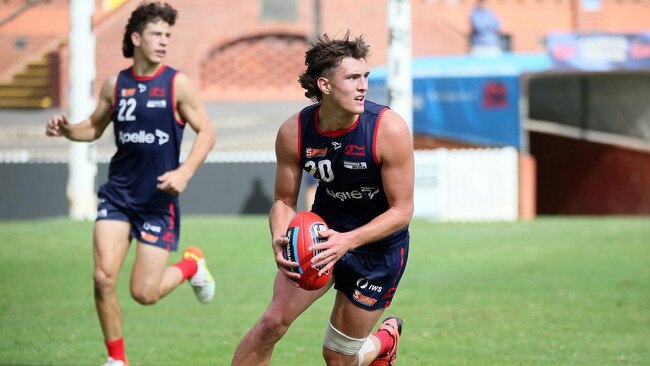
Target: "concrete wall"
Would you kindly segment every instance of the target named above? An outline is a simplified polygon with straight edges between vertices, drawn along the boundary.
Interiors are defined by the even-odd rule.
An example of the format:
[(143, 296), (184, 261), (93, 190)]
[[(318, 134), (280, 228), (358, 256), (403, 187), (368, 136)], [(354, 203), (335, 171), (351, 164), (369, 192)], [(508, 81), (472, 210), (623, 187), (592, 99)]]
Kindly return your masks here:
[(0, 220), (58, 216), (67, 214), (67, 202), (65, 192), (65, 188), (67, 177), (67, 165), (63, 164), (0, 164)]
[[(185, 192), (181, 196), (180, 201), (182, 214), (267, 214), (273, 199), (275, 163), (205, 163), (194, 176)], [(41, 218), (67, 215), (66, 183), (67, 182), (67, 164), (37, 163), (27, 163), (23, 164), (2, 163), (0, 169), (0, 220)], [(106, 180), (108, 164), (98, 164), (97, 187)], [(304, 209), (304, 199), (300, 195), (298, 209)]]

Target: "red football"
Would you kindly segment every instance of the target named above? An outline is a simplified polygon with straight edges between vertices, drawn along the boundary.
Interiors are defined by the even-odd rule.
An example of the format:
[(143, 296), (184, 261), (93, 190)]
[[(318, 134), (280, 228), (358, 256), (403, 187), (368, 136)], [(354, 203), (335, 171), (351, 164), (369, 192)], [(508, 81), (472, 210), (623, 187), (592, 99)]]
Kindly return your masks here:
[(318, 276), (319, 269), (312, 268), (310, 260), (321, 251), (308, 251), (307, 248), (314, 244), (324, 241), (318, 233), (329, 229), (323, 219), (315, 213), (307, 211), (303, 211), (296, 214), (291, 221), (287, 230), (287, 235), (289, 242), (285, 248), (283, 254), (285, 259), (299, 263), (300, 267), (291, 268), (293, 271), (301, 274), (301, 278), (299, 282), (300, 287), (306, 290), (315, 290), (321, 288), (327, 283), (331, 276), (331, 271), (327, 271), (323, 276)]

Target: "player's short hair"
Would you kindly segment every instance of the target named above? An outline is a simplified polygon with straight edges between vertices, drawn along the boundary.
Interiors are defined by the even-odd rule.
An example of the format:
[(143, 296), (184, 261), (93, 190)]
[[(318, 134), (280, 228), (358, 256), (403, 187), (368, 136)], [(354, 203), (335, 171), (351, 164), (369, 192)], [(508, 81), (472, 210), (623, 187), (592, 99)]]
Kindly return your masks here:
[(366, 59), (369, 53), (369, 46), (362, 35), (350, 40), (350, 31), (348, 30), (342, 39), (331, 39), (326, 33), (319, 36), (312, 44), (310, 48), (305, 55), (305, 65), (308, 67), (299, 75), (299, 82), (302, 88), (306, 90), (305, 95), (306, 97), (319, 102), (322, 100), (322, 93), (317, 84), (319, 78), (338, 66), (344, 58), (351, 57), (355, 59)]
[(154, 23), (163, 20), (171, 26), (174, 26), (177, 16), (177, 10), (175, 9), (167, 3), (162, 4), (159, 2), (151, 2), (149, 3), (143, 3), (140, 5), (132, 12), (125, 29), (123, 40), (122, 50), (124, 57), (129, 58), (133, 57), (134, 51), (134, 46), (131, 39), (132, 32), (142, 33), (148, 23)]

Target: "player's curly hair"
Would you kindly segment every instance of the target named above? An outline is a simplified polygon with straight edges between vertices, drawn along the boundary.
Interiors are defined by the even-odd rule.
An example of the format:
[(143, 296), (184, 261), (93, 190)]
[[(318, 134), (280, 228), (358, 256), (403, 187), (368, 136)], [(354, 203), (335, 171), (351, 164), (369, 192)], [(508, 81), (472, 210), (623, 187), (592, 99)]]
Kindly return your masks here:
[(305, 53), (305, 65), (308, 67), (299, 75), (299, 82), (302, 88), (306, 90), (305, 96), (313, 100), (320, 102), (322, 99), (322, 93), (317, 84), (318, 79), (340, 65), (341, 61), (347, 57), (351, 57), (355, 59), (366, 59), (369, 53), (369, 47), (366, 43), (363, 35), (359, 36), (352, 40), (350, 38), (350, 31), (348, 30), (342, 39), (331, 39), (326, 33), (321, 35), (312, 43), (311, 48)]
[(136, 8), (132, 13), (125, 28), (125, 31), (123, 39), (122, 50), (124, 57), (129, 58), (133, 57), (134, 51), (134, 46), (131, 40), (131, 34), (134, 32), (141, 34), (148, 23), (155, 22), (162, 20), (166, 22), (171, 26), (174, 26), (177, 16), (177, 10), (175, 9), (167, 3), (162, 4), (159, 2), (152, 2), (150, 3), (143, 3)]

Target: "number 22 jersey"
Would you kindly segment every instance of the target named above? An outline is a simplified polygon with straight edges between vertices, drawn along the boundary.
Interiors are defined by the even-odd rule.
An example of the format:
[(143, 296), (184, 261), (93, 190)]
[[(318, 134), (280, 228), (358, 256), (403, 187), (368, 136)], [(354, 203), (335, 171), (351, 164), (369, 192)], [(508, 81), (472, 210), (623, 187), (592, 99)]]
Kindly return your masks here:
[(115, 88), (115, 101), (111, 113), (117, 150), (110, 162), (108, 180), (103, 189), (114, 198), (129, 204), (148, 206), (164, 205), (176, 200), (177, 196), (156, 189), (158, 176), (175, 169), (179, 166), (180, 148), (185, 125), (185, 121), (177, 120), (175, 114), (174, 79), (179, 72), (162, 64), (158, 71), (152, 76), (141, 77), (134, 75), (132, 67), (121, 71), (118, 76)]

